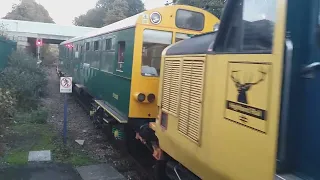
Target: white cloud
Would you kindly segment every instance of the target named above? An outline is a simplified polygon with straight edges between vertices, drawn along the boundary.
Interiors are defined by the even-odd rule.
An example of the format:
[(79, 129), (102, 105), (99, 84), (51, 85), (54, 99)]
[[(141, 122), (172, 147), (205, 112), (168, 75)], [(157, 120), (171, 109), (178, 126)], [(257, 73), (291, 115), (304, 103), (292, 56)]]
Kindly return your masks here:
[[(37, 2), (44, 6), (48, 11), (50, 15), (54, 20), (57, 24), (69, 25), (73, 25), (72, 24), (73, 19), (81, 14), (83, 14), (90, 9), (94, 7), (97, 1), (98, 0), (86, 0), (82, 1), (76, 0), (36, 0), (36, 3)], [(14, 3), (18, 3), (20, 1), (18, 0), (2, 0), (0, 8), (0, 17), (5, 17), (6, 13), (10, 12)], [(142, 0), (145, 4), (146, 9), (150, 9), (158, 7), (164, 6), (166, 0)]]

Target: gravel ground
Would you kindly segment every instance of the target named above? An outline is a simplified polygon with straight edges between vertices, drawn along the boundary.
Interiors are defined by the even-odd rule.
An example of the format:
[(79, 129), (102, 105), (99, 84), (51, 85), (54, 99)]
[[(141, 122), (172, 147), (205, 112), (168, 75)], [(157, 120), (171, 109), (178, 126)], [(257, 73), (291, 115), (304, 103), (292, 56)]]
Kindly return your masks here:
[[(124, 175), (128, 179), (135, 180), (146, 179), (140, 176), (139, 177), (139, 172), (134, 169), (135, 164), (126, 157), (123, 157), (111, 144), (107, 142), (106, 137), (101, 130), (95, 129), (88, 116), (81, 107), (71, 95), (68, 95), (68, 138), (73, 141), (77, 139), (80, 140), (85, 140), (84, 144), (82, 148), (89, 156), (98, 161), (103, 163), (107, 163), (111, 165)], [(48, 83), (46, 95), (42, 101), (43, 106), (49, 110), (49, 117), (48, 122), (54, 125), (57, 131), (62, 133), (64, 112), (63, 111), (64, 99), (64, 95), (59, 93), (59, 77), (57, 76), (55, 67), (46, 69), (48, 76)]]

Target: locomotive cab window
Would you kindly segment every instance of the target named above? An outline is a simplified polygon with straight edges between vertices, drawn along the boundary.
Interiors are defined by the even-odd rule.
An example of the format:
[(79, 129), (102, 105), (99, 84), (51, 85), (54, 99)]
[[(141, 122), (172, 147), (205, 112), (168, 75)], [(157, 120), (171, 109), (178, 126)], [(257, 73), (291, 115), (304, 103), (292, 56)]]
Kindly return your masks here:
[(233, 13), (229, 14), (229, 17), (226, 17), (225, 26), (221, 25), (221, 33), (218, 38), (215, 50), (218, 52), (231, 53), (255, 53), (268, 54), (272, 53), (274, 30), (276, 11), (276, 0), (266, 0), (262, 1), (250, 0), (242, 0), (233, 5)]
[(171, 44), (172, 40), (172, 32), (161, 31), (155, 30), (146, 29), (143, 33), (143, 38), (142, 59), (142, 63), (141, 72), (142, 76), (148, 76), (155, 77), (159, 76), (161, 63), (161, 56), (162, 52), (167, 46)]
[(118, 62), (117, 71), (123, 71), (124, 59), (125, 61), (124, 57), (125, 53), (125, 42), (121, 41), (122, 42), (118, 42)]
[(203, 14), (202, 13), (186, 10), (179, 9), (176, 14), (176, 26), (179, 28), (191, 30), (202, 31), (204, 28), (204, 24), (205, 18)]

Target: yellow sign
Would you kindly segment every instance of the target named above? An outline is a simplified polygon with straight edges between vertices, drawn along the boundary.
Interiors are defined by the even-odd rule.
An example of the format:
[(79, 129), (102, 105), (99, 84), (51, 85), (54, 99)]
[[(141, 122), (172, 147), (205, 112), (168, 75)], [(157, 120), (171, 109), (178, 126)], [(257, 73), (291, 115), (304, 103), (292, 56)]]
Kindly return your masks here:
[(236, 62), (229, 62), (228, 66), (227, 87), (225, 114), (226, 119), (246, 126), (262, 132), (266, 134), (267, 128), (267, 115), (269, 103), (269, 90), (271, 83), (271, 64), (269, 63)]
[(142, 24), (149, 24), (149, 14), (145, 13), (143, 14), (142, 15)]

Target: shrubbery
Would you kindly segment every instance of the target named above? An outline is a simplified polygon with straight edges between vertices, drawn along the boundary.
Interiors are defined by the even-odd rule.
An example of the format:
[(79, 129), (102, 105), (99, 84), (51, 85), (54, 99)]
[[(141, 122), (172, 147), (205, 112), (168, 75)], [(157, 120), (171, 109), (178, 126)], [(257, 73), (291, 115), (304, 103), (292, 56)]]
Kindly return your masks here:
[(5, 89), (0, 88), (0, 119), (6, 120), (7, 119), (13, 116), (15, 112), (16, 99), (15, 99), (10, 91)]
[[(40, 97), (43, 92), (47, 82), (45, 73), (42, 69), (38, 67), (37, 63), (37, 59), (23, 51), (16, 51), (11, 55), (9, 59), (9, 63), (8, 67), (3, 70), (0, 74), (0, 89), (1, 87), (0, 96), (0, 111), (1, 115), (8, 117), (12, 116), (15, 110), (18, 109), (24, 111), (28, 111), (37, 108)], [(1, 119), (6, 118), (0, 116)]]

